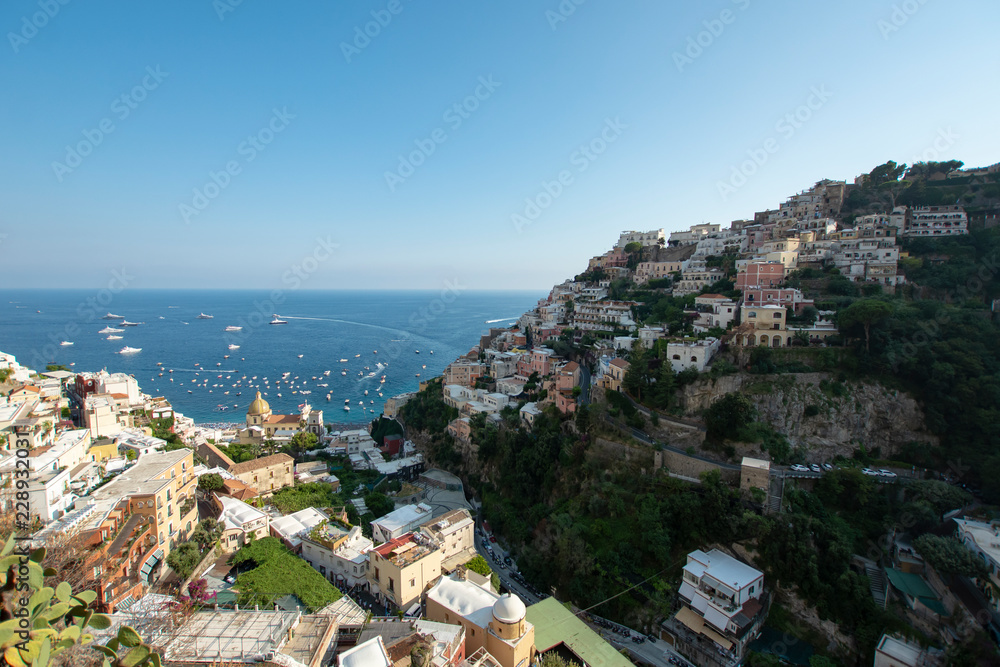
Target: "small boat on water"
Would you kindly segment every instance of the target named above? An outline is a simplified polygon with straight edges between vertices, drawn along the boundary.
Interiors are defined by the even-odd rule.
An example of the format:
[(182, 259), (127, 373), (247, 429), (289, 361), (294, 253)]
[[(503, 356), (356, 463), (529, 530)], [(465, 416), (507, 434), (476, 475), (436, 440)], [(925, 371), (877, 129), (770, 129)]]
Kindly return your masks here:
[(140, 352), (142, 348), (136, 348), (125, 346), (118, 353), (123, 355), (134, 354)]
[(287, 321), (285, 320), (280, 319), (278, 315), (274, 313), (272, 321), (268, 324), (274, 325), (285, 324), (287, 324)]
[(228, 347), (229, 350), (235, 350), (240, 348), (240, 346), (235, 344), (230, 344)]
[(230, 332), (241, 331), (243, 327), (239, 326), (235, 326), (231, 325), (225, 328), (225, 331)]
[(347, 405), (345, 405), (343, 409), (346, 411), (350, 412), (350, 407)]
[(70, 341), (63, 341), (59, 344), (62, 346), (72, 346), (74, 343)]
[(130, 322), (126, 320), (123, 320), (120, 324), (120, 326), (125, 327), (135, 327), (139, 325), (139, 323)]
[(106, 337), (106, 340), (118, 340), (122, 339), (122, 336), (114, 335), (110, 335)]
[(107, 320), (118, 319), (124, 319), (124, 316), (114, 314), (110, 312), (109, 312), (104, 316), (101, 318)]
[(99, 331), (98, 334), (103, 334), (120, 333), (124, 331), (124, 329), (121, 329), (109, 327), (105, 327), (105, 328)]
[(355, 357), (356, 358), (360, 358), (361, 355), (360, 354), (356, 354)]
[(342, 376), (346, 376), (347, 374), (347, 372), (346, 371), (342, 371)]
[(202, 312), (198, 315), (196, 319), (213, 319), (214, 317), (215, 316), (209, 315), (208, 315)]
[(347, 363), (349, 359), (343, 358), (339, 360), (341, 364), (342, 363)]
[(300, 355), (297, 355), (299, 359), (303, 358), (304, 355), (302, 354), (298, 354)]

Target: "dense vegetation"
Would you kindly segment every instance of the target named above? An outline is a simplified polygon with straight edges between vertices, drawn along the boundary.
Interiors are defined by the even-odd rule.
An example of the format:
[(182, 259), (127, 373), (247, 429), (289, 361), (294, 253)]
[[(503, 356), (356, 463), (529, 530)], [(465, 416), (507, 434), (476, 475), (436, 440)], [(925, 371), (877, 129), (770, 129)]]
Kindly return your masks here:
[(266, 607), (273, 605), (276, 600), (287, 595), (294, 595), (306, 605), (312, 613), (341, 598), (341, 592), (305, 561), (292, 553), (276, 538), (269, 537), (252, 541), (233, 555), (231, 561), (240, 571), (233, 589), (239, 592), (238, 601), (240, 605), (251, 606), (256, 604)]
[(182, 578), (187, 578), (194, 570), (197, 565), (216, 544), (223, 533), (223, 526), (214, 519), (208, 518), (200, 522), (190, 536), (189, 540), (178, 545), (171, 551), (167, 558), (168, 565)]

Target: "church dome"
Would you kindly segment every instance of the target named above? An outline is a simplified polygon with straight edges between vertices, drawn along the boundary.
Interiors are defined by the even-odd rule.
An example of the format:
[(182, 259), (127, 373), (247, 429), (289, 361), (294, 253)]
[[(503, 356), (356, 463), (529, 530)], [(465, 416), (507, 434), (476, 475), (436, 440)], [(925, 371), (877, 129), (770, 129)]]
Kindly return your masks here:
[(524, 619), (526, 612), (526, 608), (523, 602), (516, 596), (508, 593), (500, 597), (495, 603), (492, 610), (493, 615), (496, 620), (503, 623), (512, 624), (517, 623)]
[(257, 390), (256, 398), (249, 406), (247, 414), (250, 415), (262, 415), (270, 411), (270, 407), (266, 400), (261, 398), (261, 393)]

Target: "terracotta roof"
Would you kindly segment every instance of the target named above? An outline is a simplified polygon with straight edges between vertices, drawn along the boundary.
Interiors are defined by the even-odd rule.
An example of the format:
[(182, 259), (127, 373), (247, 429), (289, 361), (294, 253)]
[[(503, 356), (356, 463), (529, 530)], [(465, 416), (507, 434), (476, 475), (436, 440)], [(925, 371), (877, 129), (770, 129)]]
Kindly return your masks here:
[(224, 489), (227, 495), (234, 498), (242, 501), (257, 495), (255, 490), (237, 479), (228, 479), (224, 481)]
[(40, 393), (40, 388), (30, 385), (22, 385), (14, 388), (11, 392), (13, 394), (21, 391), (25, 391), (37, 393)]
[(413, 533), (409, 532), (399, 537), (393, 539), (379, 546), (374, 549), (378, 554), (384, 558), (388, 558), (395, 549), (410, 542), (414, 542), (413, 537)]
[(722, 295), (712, 293), (714, 294), (701, 294), (696, 298), (709, 299), (725, 299), (728, 298)]
[(301, 419), (301, 415), (272, 415), (265, 420), (265, 424), (298, 424)]
[(616, 358), (610, 362), (610, 365), (620, 368), (628, 368), (629, 364), (624, 359)]
[(53, 448), (52, 444), (46, 446), (40, 447), (33, 449), (28, 452), (28, 457), (37, 457)]
[(573, 361), (570, 361), (563, 366), (562, 371), (567, 372), (574, 372), (579, 368), (579, 364)]
[(228, 471), (234, 475), (249, 472), (263, 468), (288, 462), (291, 463), (294, 459), (289, 454), (282, 453), (272, 455), (233, 465)]

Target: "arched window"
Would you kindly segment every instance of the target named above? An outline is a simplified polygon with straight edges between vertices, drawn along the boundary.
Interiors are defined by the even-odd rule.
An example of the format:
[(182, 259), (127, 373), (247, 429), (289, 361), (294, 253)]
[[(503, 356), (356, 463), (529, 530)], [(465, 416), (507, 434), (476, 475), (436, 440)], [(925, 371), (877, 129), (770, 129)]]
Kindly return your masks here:
[(691, 362), (696, 363), (697, 363), (697, 358), (694, 356), (691, 357)]
[(777, 335), (776, 334), (773, 338), (773, 347), (778, 348), (782, 347), (781, 346), (781, 337)]

